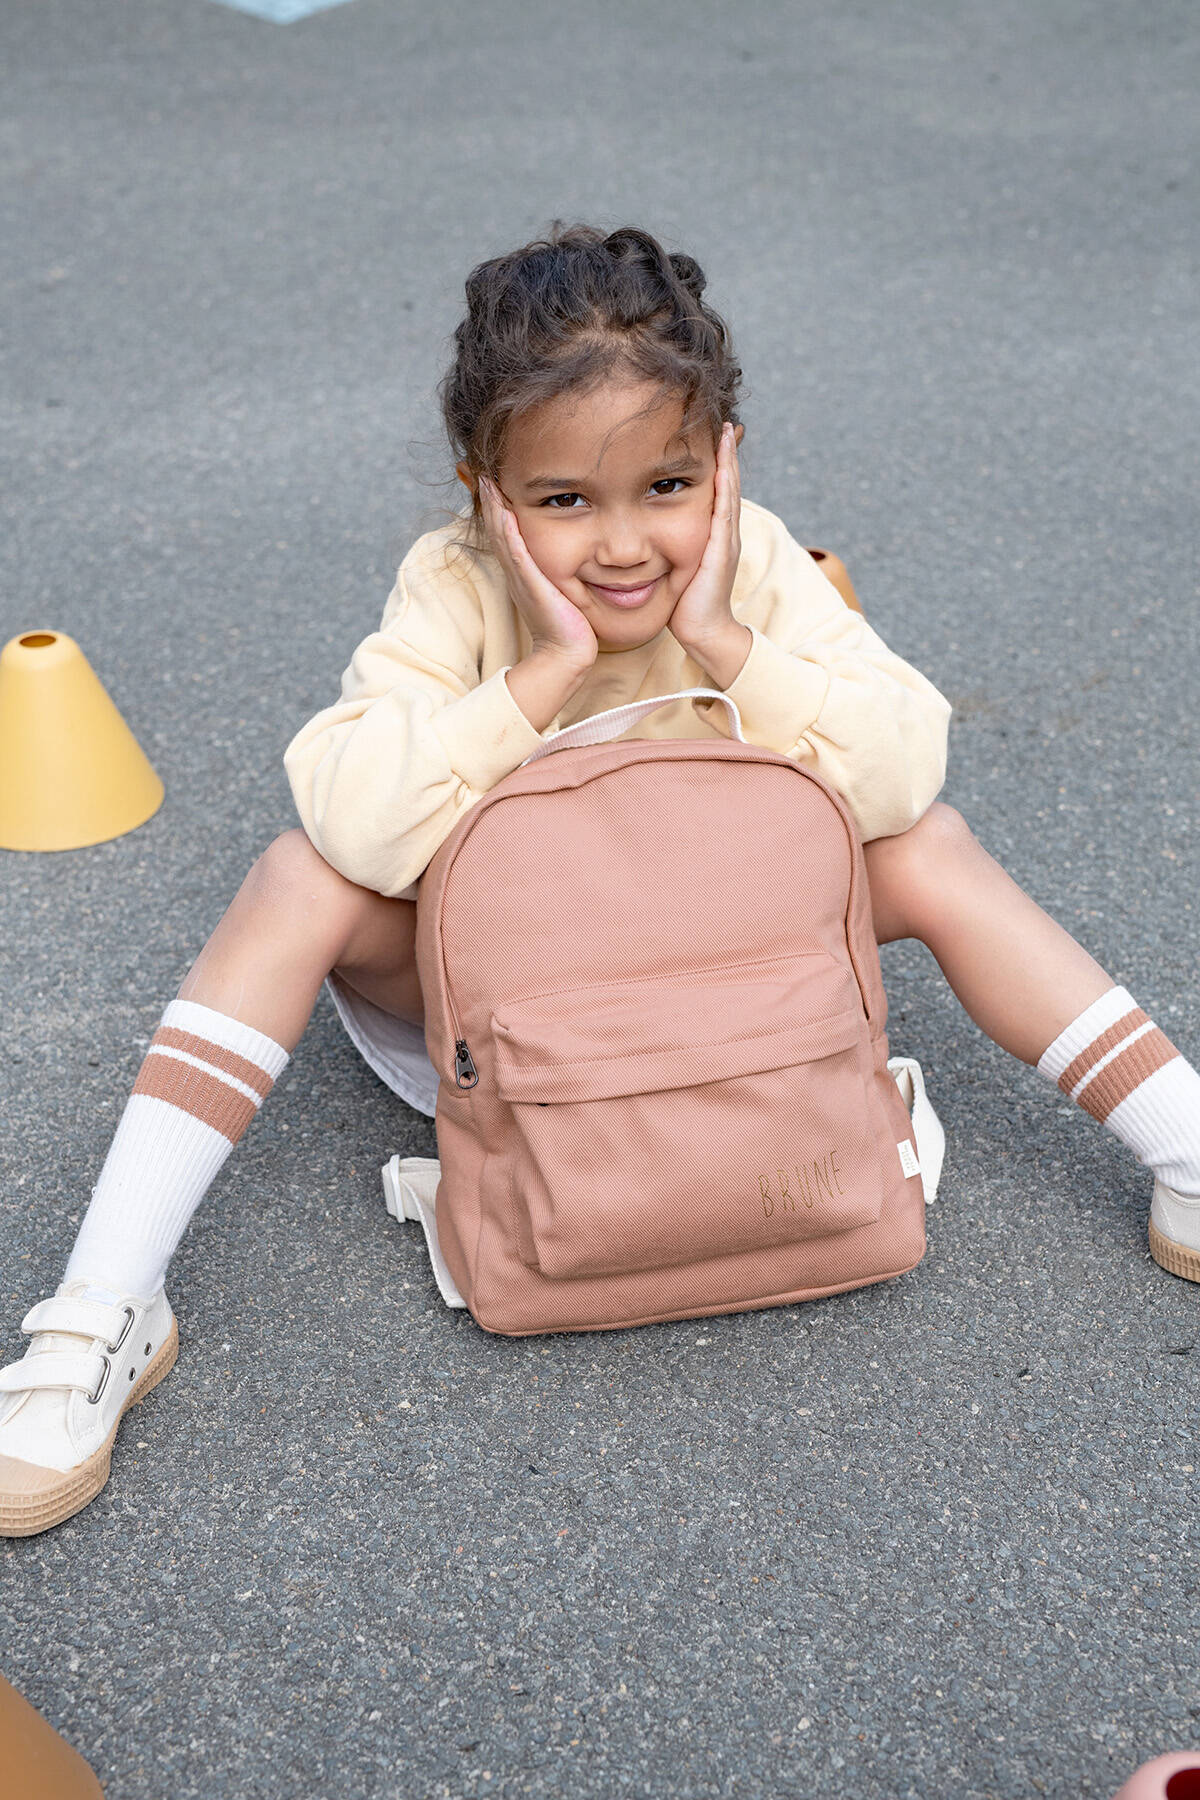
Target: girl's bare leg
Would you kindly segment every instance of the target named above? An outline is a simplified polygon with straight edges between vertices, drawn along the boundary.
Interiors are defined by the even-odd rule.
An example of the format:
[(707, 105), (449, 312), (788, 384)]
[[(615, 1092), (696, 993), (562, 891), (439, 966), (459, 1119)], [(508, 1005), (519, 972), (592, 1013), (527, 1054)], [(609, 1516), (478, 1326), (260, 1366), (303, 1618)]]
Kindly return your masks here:
[(423, 1021), (423, 1004), (415, 960), (416, 902), (385, 897), (350, 882), (321, 858), (302, 830), (294, 829), (274, 840), (252, 868), (180, 987), (178, 998), (202, 1004), (254, 1027), (291, 1052), (300, 1038), (326, 975), (335, 969), (355, 990), (384, 1009), (419, 1024)]
[(154, 1294), (194, 1209), (274, 1085), (302, 1033), (324, 977), (336, 967), (351, 985), (385, 1009), (421, 1020), (421, 997), (414, 957), (415, 903), (384, 897), (351, 883), (323, 861), (299, 829), (277, 838), (257, 860), (181, 986), (177, 1013), (169, 1005), (149, 1046), (71, 1253), (66, 1280), (83, 1279), (114, 1294)]
[[(0, 1403), (0, 1535), (25, 1535), (57, 1523), (84, 1506), (108, 1477), (108, 1450), (124, 1407), (171, 1371), (178, 1332), (163, 1286), (169, 1261), (194, 1211), (279, 1074), (305, 1027), (322, 980), (333, 968), (379, 1006), (421, 1019), (421, 997), (414, 956), (416, 905), (361, 889), (328, 867), (299, 830), (283, 834), (258, 858), (181, 987), (179, 999), (190, 1003), (164, 1013), (116, 1131), (55, 1298), (75, 1305), (49, 1329), (32, 1335), (27, 1383)], [(122, 1346), (119, 1363), (98, 1353), (97, 1305), (124, 1321), (108, 1350)], [(81, 1352), (76, 1362), (55, 1354), (72, 1345)], [(140, 1387), (124, 1388), (141, 1365)], [(82, 1387), (99, 1411), (79, 1402)]]
[(864, 846), (876, 936), (880, 943), (915, 937), (929, 948), (968, 1014), (993, 1041), (1027, 1064), (1035, 1065), (1046, 1049), (1089, 1005), (1116, 985), (1100, 965), (1017, 885), (976, 839), (959, 812), (936, 801), (905, 834), (873, 840)]

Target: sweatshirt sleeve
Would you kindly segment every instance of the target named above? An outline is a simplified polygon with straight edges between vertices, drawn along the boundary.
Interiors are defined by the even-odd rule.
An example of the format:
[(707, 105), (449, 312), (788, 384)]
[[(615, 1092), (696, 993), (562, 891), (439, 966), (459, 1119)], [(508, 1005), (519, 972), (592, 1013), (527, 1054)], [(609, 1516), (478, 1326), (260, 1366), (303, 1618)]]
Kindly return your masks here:
[[(746, 740), (793, 757), (828, 780), (847, 802), (864, 842), (904, 832), (921, 816), (945, 783), (950, 704), (924, 675), (890, 651), (866, 620), (847, 604), (804, 549), (780, 527), (771, 544), (769, 566), (740, 605), (735, 591), (734, 611), (750, 628), (753, 637), (744, 665), (725, 691), (737, 705)], [(723, 736), (731, 736), (728, 710), (716, 699), (693, 703)]]
[(480, 681), (484, 613), (471, 580), (435, 580), (420, 541), (403, 561), (378, 630), (362, 640), (341, 680), (341, 699), (317, 714), (297, 732), (284, 753), (284, 765), (301, 823), (317, 851), (349, 880), (388, 896), (399, 896), (416, 881), (464, 812), (495, 784), (521, 764), (543, 740), (514, 700), (506, 681), (507, 666)]

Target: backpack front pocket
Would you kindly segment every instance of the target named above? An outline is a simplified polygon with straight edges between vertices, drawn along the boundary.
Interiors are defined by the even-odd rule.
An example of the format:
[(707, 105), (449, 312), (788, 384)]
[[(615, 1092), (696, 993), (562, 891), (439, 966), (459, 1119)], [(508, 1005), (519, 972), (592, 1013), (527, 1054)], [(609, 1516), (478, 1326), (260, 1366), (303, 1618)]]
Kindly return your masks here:
[(879, 1218), (884, 1188), (870, 1123), (866, 1076), (871, 1065), (868, 1030), (853, 970), (820, 950), (677, 973), (550, 992), (510, 1002), (491, 1016), (497, 1093), (507, 1106), (502, 1154), (521, 1256), (548, 1277), (563, 1279), (664, 1268), (846, 1231)]

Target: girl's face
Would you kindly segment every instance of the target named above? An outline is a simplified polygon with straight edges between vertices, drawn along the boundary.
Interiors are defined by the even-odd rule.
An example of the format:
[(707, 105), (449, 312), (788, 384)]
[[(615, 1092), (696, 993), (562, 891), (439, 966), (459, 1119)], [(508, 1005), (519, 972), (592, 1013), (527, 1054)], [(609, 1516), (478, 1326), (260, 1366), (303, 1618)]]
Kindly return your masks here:
[(658, 397), (653, 384), (628, 379), (605, 384), (587, 394), (567, 394), (512, 421), (499, 469), (499, 485), (537, 567), (584, 614), (595, 633), (601, 654), (633, 649), (657, 637), (698, 569), (711, 529), (717, 459), (710, 431), (703, 423), (681, 437), (682, 400)]

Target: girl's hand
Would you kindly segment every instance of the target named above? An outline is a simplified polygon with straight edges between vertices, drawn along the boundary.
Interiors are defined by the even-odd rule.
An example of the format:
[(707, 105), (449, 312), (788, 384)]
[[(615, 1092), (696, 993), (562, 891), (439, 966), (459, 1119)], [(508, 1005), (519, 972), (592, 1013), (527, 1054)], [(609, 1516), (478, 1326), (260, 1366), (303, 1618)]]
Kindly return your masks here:
[(505, 573), (510, 597), (529, 628), (533, 650), (547, 650), (581, 670), (591, 666), (598, 656), (598, 639), (581, 610), (548, 580), (535, 563), (523, 539), (515, 514), (507, 507), (498, 489), (487, 477), (479, 477), (484, 520), (490, 544)]
[(740, 554), (740, 480), (733, 424), (725, 423), (718, 448), (712, 520), (708, 540), (696, 574), (680, 596), (668, 622), (669, 629), (683, 647), (693, 654), (725, 637), (736, 622), (731, 609), (731, 596)]

